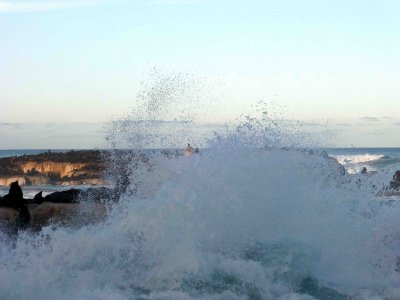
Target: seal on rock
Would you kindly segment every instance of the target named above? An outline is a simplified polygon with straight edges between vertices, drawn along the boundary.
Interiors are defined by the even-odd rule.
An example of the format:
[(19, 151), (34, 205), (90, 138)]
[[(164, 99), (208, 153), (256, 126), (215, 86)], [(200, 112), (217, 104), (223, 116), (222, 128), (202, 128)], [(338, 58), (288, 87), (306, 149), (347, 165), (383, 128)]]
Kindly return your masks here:
[(0, 206), (10, 207), (13, 208), (18, 209), (24, 206), (25, 202), (23, 197), (23, 193), (21, 188), (18, 183), (18, 181), (14, 181), (10, 185), (9, 193), (3, 197), (2, 198), (0, 202)]

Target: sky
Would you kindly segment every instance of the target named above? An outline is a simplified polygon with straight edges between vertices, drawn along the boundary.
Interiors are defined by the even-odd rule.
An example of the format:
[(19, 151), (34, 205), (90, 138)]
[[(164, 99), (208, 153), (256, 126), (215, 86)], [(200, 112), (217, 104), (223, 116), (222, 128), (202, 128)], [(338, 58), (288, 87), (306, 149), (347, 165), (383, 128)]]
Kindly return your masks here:
[[(400, 2), (385, 0), (284, 0), (278, 1), (202, 0), (0, 0), (0, 149), (94, 148), (104, 146), (108, 122), (128, 116), (138, 105), (138, 95), (161, 77), (173, 74), (188, 74), (186, 81), (194, 80), (191, 93), (185, 111), (196, 115), (196, 120), (201, 126), (218, 125), (236, 120), (241, 114), (252, 114), (259, 100), (275, 104), (271, 109), (281, 111), (287, 121), (295, 120), (312, 130), (324, 129), (332, 133), (328, 146), (349, 147), (400, 147)], [(181, 109), (175, 108), (175, 116), (158, 114), (160, 119), (177, 118)], [(161, 70), (154, 76), (153, 68)]]

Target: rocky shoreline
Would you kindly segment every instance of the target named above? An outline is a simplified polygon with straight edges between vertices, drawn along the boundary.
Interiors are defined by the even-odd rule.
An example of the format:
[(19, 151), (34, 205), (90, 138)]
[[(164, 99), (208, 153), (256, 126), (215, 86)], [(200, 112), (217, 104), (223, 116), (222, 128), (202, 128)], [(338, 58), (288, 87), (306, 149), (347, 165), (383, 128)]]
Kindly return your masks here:
[(18, 181), (20, 185), (106, 185), (107, 183), (103, 178), (104, 165), (102, 161), (102, 152), (98, 150), (88, 150), (74, 151), (73, 150), (63, 153), (54, 153), (50, 151), (35, 155), (28, 155), (0, 158), (0, 186), (8, 186), (13, 182)]
[(76, 228), (82, 226), (98, 222), (105, 219), (109, 206), (109, 201), (114, 202), (118, 201), (121, 191), (116, 188), (112, 189), (108, 188), (93, 188), (86, 190), (72, 189), (60, 192), (55, 192), (43, 197), (41, 191), (32, 199), (24, 198), (22, 190), (17, 181), (10, 184), (9, 193), (0, 198), (0, 231), (10, 235), (15, 235), (21, 230), (29, 229), (34, 231), (38, 231), (43, 227), (51, 224), (55, 225), (72, 226)]
[[(135, 192), (135, 184), (130, 182), (133, 170), (142, 163), (151, 169), (147, 155), (121, 150), (105, 153), (95, 150), (87, 151), (71, 151), (64, 153), (53, 153), (49, 152), (37, 155), (5, 158), (0, 160), (0, 175), (8, 180), (20, 176), (28, 179), (33, 176), (44, 178), (46, 184), (66, 185), (72, 182), (78, 182), (82, 185), (89, 180), (97, 180), (96, 183), (103, 182), (103, 176), (107, 174), (112, 183), (112, 188), (99, 185), (85, 189), (72, 188), (68, 190), (57, 191), (44, 196), (42, 192), (37, 193), (32, 199), (24, 197), (21, 185), (31, 184), (33, 181), (22, 181), (17, 180), (10, 183), (8, 195), (0, 196), (0, 233), (5, 232), (9, 235), (15, 236), (19, 231), (29, 229), (38, 232), (43, 226), (54, 225), (71, 226), (75, 228), (104, 220), (113, 203), (119, 202), (120, 197), (126, 192), (131, 183), (130, 194)], [(132, 160), (136, 160), (133, 166), (129, 167)], [(106, 172), (107, 167), (110, 171)]]

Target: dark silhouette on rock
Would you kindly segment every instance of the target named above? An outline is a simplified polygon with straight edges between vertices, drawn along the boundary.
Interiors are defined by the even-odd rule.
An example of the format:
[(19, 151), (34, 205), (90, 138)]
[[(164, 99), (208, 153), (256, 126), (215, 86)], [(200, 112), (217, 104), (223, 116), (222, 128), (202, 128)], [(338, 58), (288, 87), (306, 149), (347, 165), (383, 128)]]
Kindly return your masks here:
[(19, 209), (25, 205), (25, 203), (22, 190), (17, 181), (10, 183), (10, 186), (9, 193), (3, 197), (2, 198), (0, 202), (0, 206), (10, 207), (12, 208)]
[(398, 170), (398, 172), (397, 170), (393, 176), (393, 180), (390, 183), (390, 188), (394, 190), (400, 190), (400, 170)]
[(103, 187), (98, 188), (89, 188), (86, 190), (72, 189), (64, 191), (52, 193), (44, 197), (42, 191), (36, 194), (33, 199), (24, 199), (29, 204), (35, 204), (39, 205), (44, 202), (61, 203), (72, 203), (91, 202), (102, 203), (117, 202), (121, 193), (115, 189)]
[(43, 191), (41, 191), (35, 195), (33, 200), (34, 204), (41, 204), (44, 200), (43, 194), (42, 196)]
[(363, 168), (360, 173), (363, 174), (367, 174), (368, 172), (366, 167), (363, 167)]
[(99, 188), (90, 188), (86, 190), (70, 189), (65, 191), (55, 192), (43, 197), (43, 192), (37, 193), (33, 199), (24, 199), (22, 191), (17, 182), (13, 182), (10, 186), (10, 192), (0, 200), (0, 218), (1, 229), (11, 238), (14, 238), (22, 231), (29, 229), (33, 231), (41, 230), (42, 227), (51, 224), (70, 226), (74, 228), (102, 221), (107, 217), (107, 204), (118, 201), (117, 196), (119, 194), (115, 189), (103, 187)]
[(28, 228), (31, 218), (29, 210), (23, 197), (23, 192), (17, 181), (10, 183), (10, 188), (8, 194), (1, 198), (0, 206), (7, 207), (7, 209), (13, 209), (19, 212), (17, 216), (14, 221), (10, 221), (12, 222), (7, 226), (6, 231), (10, 236), (15, 236), (20, 230), (24, 230)]
[(44, 201), (56, 203), (78, 203), (79, 201), (79, 195), (81, 192), (81, 190), (75, 189), (65, 190), (67, 191), (56, 192), (52, 193), (44, 197)]
[(9, 194), (11, 194), (20, 199), (24, 198), (23, 197), (23, 193), (21, 188), (18, 183), (18, 181), (14, 181), (16, 182), (12, 182), (10, 186)]
[[(110, 172), (106, 174), (115, 184), (113, 188), (103, 187), (93, 187), (86, 189), (72, 189), (54, 192), (44, 197), (42, 192), (37, 193), (32, 199), (24, 199), (22, 190), (18, 182), (11, 182), (9, 193), (2, 198), (0, 197), (0, 217), (0, 224), (4, 224), (3, 228), (8, 231), (15, 237), (19, 231), (27, 229), (34, 231), (39, 230), (44, 226), (52, 224), (74, 228), (102, 221), (106, 218), (112, 203), (117, 203), (123, 194), (135, 194), (137, 190), (136, 174), (133, 172), (139, 168), (146, 168), (147, 171), (152, 171), (152, 165), (148, 156), (144, 154), (118, 150), (112, 153), (115, 160), (108, 159), (108, 164)], [(37, 169), (32, 171), (32, 166), (31, 173), (36, 173)], [(80, 175), (75, 171), (75, 177)]]

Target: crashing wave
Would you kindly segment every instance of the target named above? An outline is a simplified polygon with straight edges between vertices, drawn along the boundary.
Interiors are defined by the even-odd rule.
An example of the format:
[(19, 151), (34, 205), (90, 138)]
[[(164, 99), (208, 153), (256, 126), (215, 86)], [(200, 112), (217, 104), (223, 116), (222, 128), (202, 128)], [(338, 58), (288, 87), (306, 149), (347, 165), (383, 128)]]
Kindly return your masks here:
[[(119, 203), (115, 204), (106, 221), (74, 230), (68, 228), (47, 226), (37, 235), (23, 233), (11, 244), (4, 237), (0, 244), (0, 257), (2, 264), (0, 271), (0, 299), (283, 299), (398, 299), (400, 294), (399, 252), (400, 246), (400, 206), (396, 201), (385, 204), (377, 200), (370, 190), (349, 180), (336, 161), (317, 151), (311, 151), (297, 146), (303, 135), (283, 130), (278, 123), (263, 118), (248, 118), (232, 130), (216, 134), (199, 154), (186, 157), (179, 155), (150, 154), (145, 164), (132, 160), (123, 166), (125, 170), (135, 170), (129, 175), (130, 183)], [(119, 172), (117, 164), (112, 172)], [(123, 137), (130, 134), (125, 129)]]

